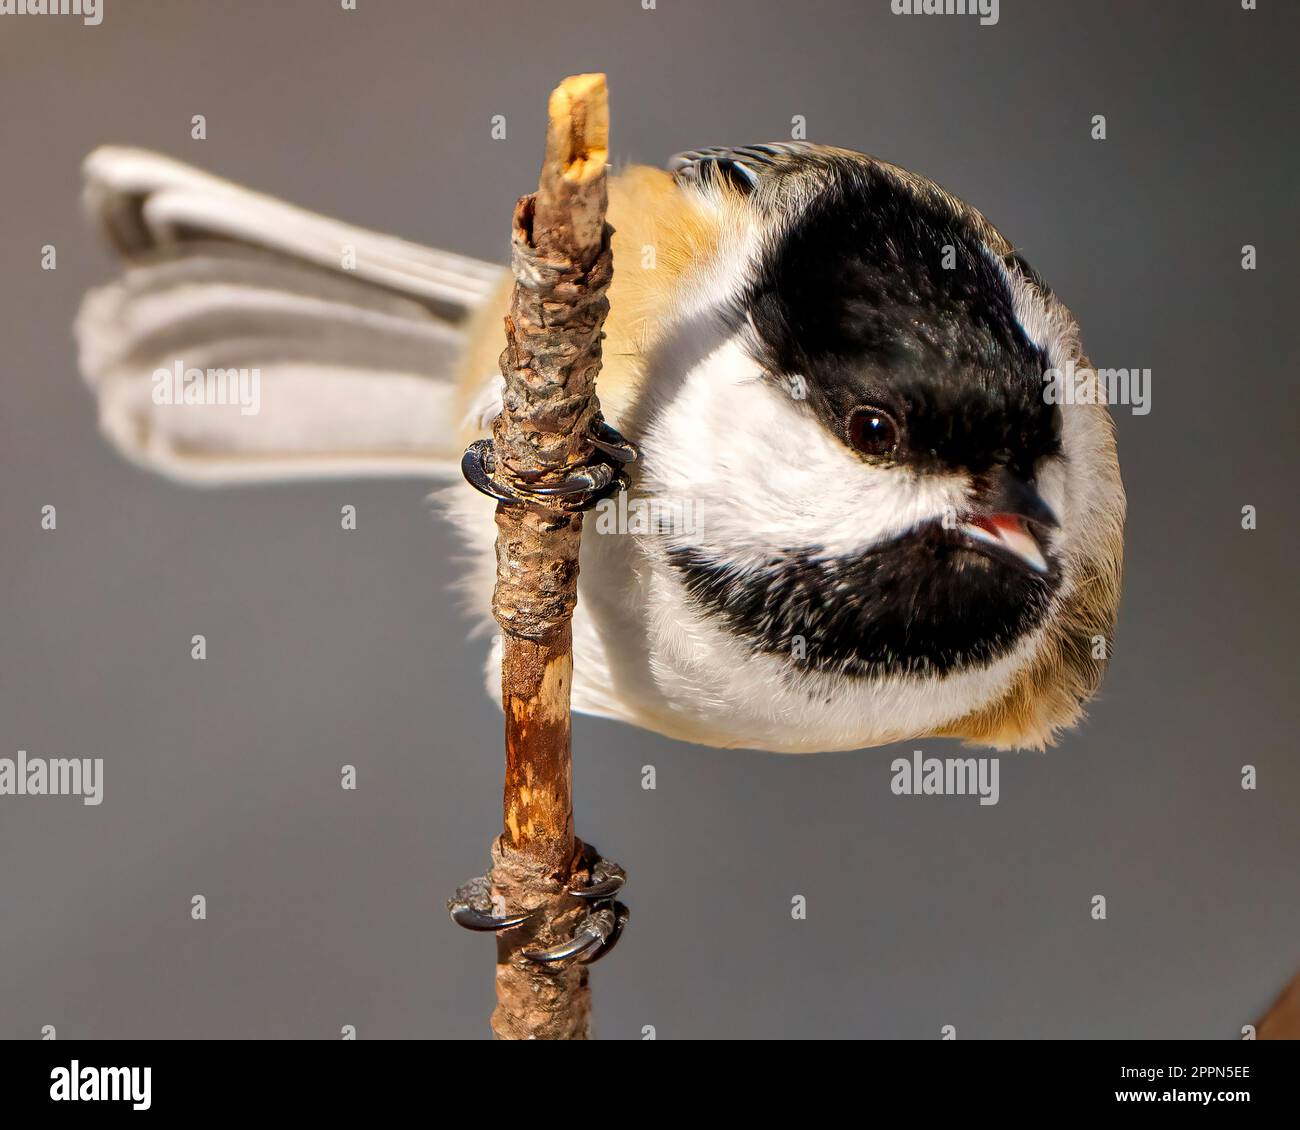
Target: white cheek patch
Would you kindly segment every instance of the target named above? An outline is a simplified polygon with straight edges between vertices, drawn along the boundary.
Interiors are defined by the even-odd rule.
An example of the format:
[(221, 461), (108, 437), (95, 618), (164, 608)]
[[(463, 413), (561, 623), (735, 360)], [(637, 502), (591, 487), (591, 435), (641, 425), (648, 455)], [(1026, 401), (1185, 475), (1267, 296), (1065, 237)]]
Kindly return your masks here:
[(746, 352), (738, 335), (720, 344), (688, 371), (669, 402), (659, 405), (642, 439), (648, 493), (691, 502), (698, 529), (677, 543), (718, 550), (736, 565), (765, 563), (778, 550), (807, 549), (833, 556), (850, 556), (899, 537), (918, 525), (964, 508), (969, 486), (965, 475), (917, 475), (906, 468), (870, 465), (853, 454), (811, 411), (765, 373)]

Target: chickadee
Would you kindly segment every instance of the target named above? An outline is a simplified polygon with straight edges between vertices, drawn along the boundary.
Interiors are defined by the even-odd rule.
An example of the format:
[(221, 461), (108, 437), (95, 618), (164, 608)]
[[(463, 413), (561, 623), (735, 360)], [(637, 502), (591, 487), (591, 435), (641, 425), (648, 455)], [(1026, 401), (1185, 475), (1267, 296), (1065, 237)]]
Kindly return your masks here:
[[(1125, 504), (1110, 417), (1101, 402), (1053, 405), (1043, 393), (1047, 369), (1089, 372), (1072, 315), (985, 217), (925, 178), (859, 153), (804, 142), (686, 152), (667, 171), (629, 166), (609, 183), (615, 271), (598, 393), (605, 418), (641, 448), (618, 511), (587, 521), (574, 632), (573, 708), (701, 744), (795, 752), (847, 749), (947, 735), (1000, 749), (1042, 748), (1075, 722), (1101, 679), (1118, 602)], [(87, 204), (127, 262), (124, 278), (87, 296), (77, 323), (81, 368), (98, 397), (102, 429), (128, 458), (178, 479), (207, 484), (363, 474), (456, 478), (464, 445), (485, 434), (500, 405), (499, 353), (510, 278), (501, 268), (342, 225), (140, 150), (99, 149), (85, 162)], [(493, 508), (460, 483), (442, 495), (457, 529), (475, 550), (471, 605), (486, 616), (493, 577)], [(259, 374), (259, 409), (222, 401), (211, 374), (243, 369)], [(490, 693), (497, 692), (499, 641), (488, 664)]]

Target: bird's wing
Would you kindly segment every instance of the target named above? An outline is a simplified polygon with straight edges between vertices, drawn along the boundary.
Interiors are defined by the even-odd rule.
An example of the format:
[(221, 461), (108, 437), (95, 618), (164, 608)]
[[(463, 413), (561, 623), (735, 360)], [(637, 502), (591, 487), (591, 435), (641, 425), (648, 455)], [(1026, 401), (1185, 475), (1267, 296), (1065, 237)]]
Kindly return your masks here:
[(459, 460), (455, 376), (464, 338), (475, 313), (497, 290), (506, 272), (494, 265), (424, 247), (322, 217), (146, 151), (105, 147), (90, 154), (84, 165), (86, 207), (126, 262), (121, 278), (86, 295), (76, 322), (80, 368), (98, 400), (101, 429), (134, 462), (186, 481), (213, 484), (324, 476), (399, 475), (436, 476), (453, 472)]

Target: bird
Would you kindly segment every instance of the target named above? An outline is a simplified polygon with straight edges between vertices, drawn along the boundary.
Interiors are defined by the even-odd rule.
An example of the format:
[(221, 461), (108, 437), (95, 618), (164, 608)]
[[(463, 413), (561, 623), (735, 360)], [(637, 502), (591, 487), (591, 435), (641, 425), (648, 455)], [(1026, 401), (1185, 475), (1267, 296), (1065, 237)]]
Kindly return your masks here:
[[(1120, 593), (1125, 499), (1104, 389), (1062, 405), (1043, 393), (1048, 371), (1090, 372), (1074, 316), (1014, 246), (976, 209), (921, 175), (853, 150), (800, 141), (686, 151), (662, 168), (630, 163), (612, 172), (608, 210), (615, 267), (597, 391), (617, 488), (583, 536), (574, 637), (573, 709), (704, 746), (806, 754), (944, 737), (999, 751), (1046, 749), (1079, 722), (1109, 663)], [(442, 485), (432, 497), (470, 552), (461, 587), (471, 610), (487, 619), (494, 573), (493, 507), (459, 481), (465, 450), (488, 434), (504, 389), (498, 362), (512, 277), (503, 267), (331, 220), (148, 151), (108, 146), (91, 152), (83, 166), (86, 210), (124, 262), (121, 275), (87, 293), (75, 323), (80, 371), (96, 397), (101, 431), (132, 462), (185, 483), (212, 486), (327, 478), (414, 476)], [(226, 402), (198, 380), (226, 371), (258, 374), (258, 404)], [(486, 656), (489, 693), (499, 690), (499, 636)]]

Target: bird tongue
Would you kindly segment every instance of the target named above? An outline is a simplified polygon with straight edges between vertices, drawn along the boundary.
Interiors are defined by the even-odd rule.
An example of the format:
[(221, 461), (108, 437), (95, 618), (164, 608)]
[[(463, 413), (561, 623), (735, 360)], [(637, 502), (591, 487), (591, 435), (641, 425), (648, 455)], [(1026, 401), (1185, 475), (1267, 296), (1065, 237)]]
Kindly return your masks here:
[(1048, 564), (1037, 541), (1018, 516), (1007, 514), (978, 515), (963, 527), (966, 533), (977, 540), (1000, 546), (1009, 551), (1035, 571), (1047, 572)]

